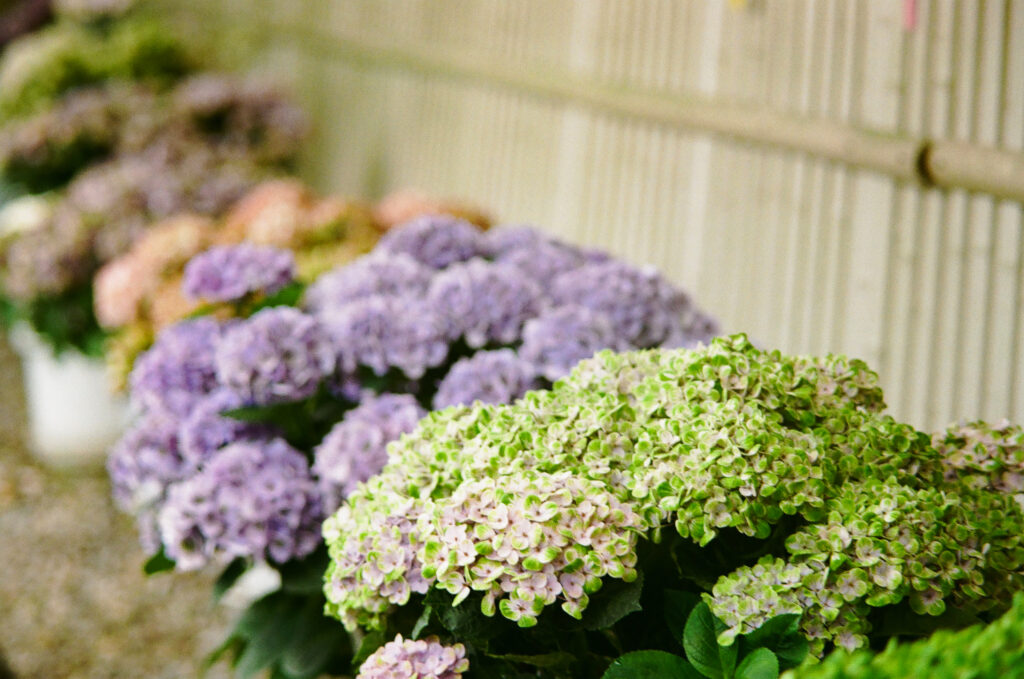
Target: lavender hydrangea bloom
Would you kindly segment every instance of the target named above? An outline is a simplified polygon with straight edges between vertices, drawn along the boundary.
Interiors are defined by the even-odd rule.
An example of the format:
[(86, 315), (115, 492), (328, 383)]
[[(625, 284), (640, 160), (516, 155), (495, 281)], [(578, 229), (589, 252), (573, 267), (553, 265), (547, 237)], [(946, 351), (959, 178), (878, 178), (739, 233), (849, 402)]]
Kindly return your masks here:
[(488, 257), (496, 259), (507, 253), (522, 249), (532, 249), (536, 247), (557, 242), (535, 227), (524, 224), (502, 224), (491, 229), (483, 235), (483, 253)]
[(333, 372), (335, 365), (334, 349), (327, 334), (315, 318), (292, 307), (270, 307), (262, 310), (225, 332), (215, 354), (216, 375), (220, 383), (240, 396), (248, 404), (264, 405), (307, 398), (316, 392), (322, 380)]
[(436, 636), (418, 640), (405, 640), (399, 633), (394, 640), (382, 646), (367, 658), (360, 668), (356, 679), (458, 679), (469, 667), (469, 661), (465, 656), (465, 648), (461, 643), (450, 646), (443, 645)]
[(165, 410), (180, 416), (187, 414), (197, 400), (217, 387), (214, 353), (221, 336), (222, 327), (210, 317), (181, 322), (162, 331), (153, 346), (138, 359), (130, 376), (131, 399), (144, 410)]
[(272, 436), (273, 431), (270, 427), (242, 421), (221, 414), (225, 411), (241, 407), (246, 404), (244, 399), (238, 394), (227, 389), (218, 389), (197, 402), (190, 414), (184, 419), (178, 430), (181, 456), (191, 467), (196, 468), (212, 457), (217, 450), (233, 442)]
[(107, 459), (107, 469), (115, 502), (122, 510), (135, 514), (140, 536), (140, 542), (145, 552), (151, 555), (159, 550), (160, 542), (156, 524), (156, 514), (164, 499), (168, 486), (184, 477), (188, 473), (187, 464), (181, 456), (177, 428), (178, 419), (173, 415), (159, 410), (147, 413), (127, 430), (113, 447)]
[(369, 367), (376, 375), (384, 375), (392, 368), (397, 368), (413, 379), (419, 379), (428, 368), (441, 364), (449, 351), (443, 318), (420, 300), (411, 297), (373, 296), (346, 304), (320, 317), (337, 348), (340, 371), (353, 375), (359, 366)]
[(320, 277), (306, 292), (305, 306), (313, 312), (322, 312), (371, 295), (395, 295), (422, 294), (427, 290), (434, 271), (406, 254), (391, 254), (377, 253), (365, 256), (346, 266), (338, 268)]
[(489, 343), (507, 344), (518, 340), (524, 322), (541, 311), (543, 298), (541, 288), (513, 267), (496, 264), (477, 258), (464, 263), (454, 265), (438, 274), (432, 282), (428, 295), (428, 303), (443, 315), (449, 339), (463, 337), (470, 347), (479, 348)]
[(552, 299), (559, 305), (578, 304), (606, 314), (611, 321), (617, 334), (638, 348), (656, 347), (674, 334), (691, 308), (688, 296), (652, 269), (638, 269), (620, 261), (611, 260), (606, 262), (592, 263), (560, 275), (554, 280), (551, 290)]
[(271, 559), (279, 563), (304, 556), (315, 549), (320, 540), (319, 530), (323, 515), (322, 505), (305, 457), (279, 438), (268, 441), (238, 442), (225, 447), (196, 474), (170, 488), (167, 499), (159, 515), (160, 533), (167, 555), (176, 561), (178, 570), (195, 570), (214, 560), (225, 562), (237, 557), (250, 558), (260, 561)]
[(440, 383), (433, 400), (434, 409), (441, 409), (456, 405), (469, 405), (476, 401), (487, 403), (510, 403), (538, 385), (534, 365), (521, 358), (511, 349), (500, 350), (479, 352), (470, 357), (464, 358), (455, 363)]
[(470, 222), (446, 215), (423, 216), (392, 228), (379, 241), (377, 250), (393, 254), (404, 253), (425, 265), (435, 269), (442, 269), (454, 263), (467, 260), (483, 253), (482, 232)]
[(629, 348), (629, 342), (616, 332), (616, 328), (605, 313), (576, 305), (568, 305), (550, 310), (526, 323), (523, 330), (523, 342), (520, 348), (520, 356), (534, 365), (539, 373), (552, 382), (568, 374), (576, 364), (603, 349), (623, 350)]
[(313, 472), (318, 481), (328, 513), (337, 508), (358, 483), (366, 480), (379, 472), (387, 461), (386, 445), (402, 434), (411, 431), (426, 412), (410, 394), (383, 394), (367, 398), (361, 405), (347, 413), (344, 419), (335, 426), (316, 449)]
[(576, 248), (554, 242), (541, 242), (529, 247), (521, 247), (506, 251), (496, 256), (495, 261), (501, 264), (513, 266), (524, 273), (530, 279), (542, 285), (546, 285), (558, 275), (578, 268), (585, 263), (584, 254)]
[(221, 302), (238, 300), (257, 292), (272, 294), (292, 282), (295, 276), (295, 261), (292, 251), (266, 246), (242, 244), (238, 245), (214, 247), (193, 257), (187, 264), (184, 272), (183, 293), (190, 298)]

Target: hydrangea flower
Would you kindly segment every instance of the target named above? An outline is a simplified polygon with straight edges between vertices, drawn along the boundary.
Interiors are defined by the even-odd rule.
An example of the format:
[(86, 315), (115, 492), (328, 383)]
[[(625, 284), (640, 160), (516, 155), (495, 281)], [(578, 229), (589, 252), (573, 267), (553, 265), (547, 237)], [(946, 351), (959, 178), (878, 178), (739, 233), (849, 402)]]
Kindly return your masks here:
[(272, 294), (292, 282), (295, 276), (295, 262), (293, 253), (289, 250), (243, 243), (238, 245), (214, 247), (193, 257), (184, 268), (183, 290), (187, 297), (217, 302), (226, 302), (239, 300), (256, 293)]
[(462, 337), (471, 348), (479, 348), (489, 344), (509, 344), (519, 339), (523, 323), (540, 312), (542, 301), (542, 292), (538, 285), (514, 268), (491, 263), (478, 258), (466, 262), (453, 265), (438, 274), (432, 281), (428, 294), (428, 303), (444, 317), (448, 337), (453, 340)]
[(436, 269), (443, 269), (457, 262), (466, 261), (483, 253), (482, 231), (470, 222), (452, 216), (442, 215), (431, 215), (417, 218), (388, 230), (378, 243), (378, 250), (393, 254), (405, 254), (427, 266)]
[(918, 614), (937, 615), (948, 605), (977, 609), (997, 606), (1024, 583), (1024, 512), (1011, 496), (956, 479), (944, 480), (945, 465), (926, 435), (885, 415), (877, 375), (861, 362), (839, 357), (793, 357), (757, 349), (743, 336), (733, 336), (694, 350), (655, 350), (617, 354), (606, 351), (586, 360), (549, 391), (533, 391), (513, 404), (458, 407), (430, 415), (389, 449), (389, 465), (350, 495), (349, 502), (323, 525), (331, 557), (325, 588), (329, 611), (349, 626), (379, 627), (391, 606), (405, 604), (411, 592), (433, 587), (449, 591), (456, 604), (477, 591), (482, 611), (531, 626), (544, 608), (558, 603), (569, 615), (585, 615), (588, 599), (603, 577), (630, 579), (634, 574), (637, 540), (670, 531), (702, 548), (728, 530), (758, 541), (780, 540), (785, 551), (721, 576), (705, 599), (727, 626), (719, 637), (724, 643), (778, 613), (803, 611), (802, 627), (819, 653), (827, 643), (857, 648), (870, 630), (867, 610), (906, 601)]
[(336, 509), (358, 483), (368, 479), (382, 469), (387, 460), (386, 445), (412, 429), (426, 412), (410, 394), (383, 394), (364, 399), (360, 405), (347, 413), (342, 421), (335, 425), (314, 452), (313, 472), (317, 479), (328, 510)]
[(248, 404), (262, 405), (303, 399), (314, 394), (323, 380), (334, 371), (335, 363), (334, 349), (327, 334), (316, 319), (292, 307), (271, 307), (262, 310), (226, 331), (217, 348), (215, 359), (216, 374), (220, 384), (238, 394)]
[(491, 229), (484, 234), (482, 240), (482, 254), (492, 259), (498, 259), (504, 255), (520, 250), (531, 250), (544, 245), (555, 243), (555, 241), (537, 228), (526, 224), (500, 224)]
[(206, 317), (183, 322), (165, 330), (158, 336), (153, 346), (139, 357), (129, 378), (132, 402), (145, 409), (164, 409), (180, 416), (189, 412), (196, 401), (217, 387), (216, 369), (214, 363), (214, 354), (221, 337), (222, 327), (215, 321)]
[(394, 367), (410, 378), (418, 379), (430, 368), (440, 365), (448, 355), (448, 345), (443, 318), (419, 299), (410, 297), (374, 296), (348, 303), (320, 316), (337, 350), (339, 365), (343, 373), (353, 373), (362, 365), (382, 376)]
[(244, 406), (247, 402), (240, 395), (231, 390), (220, 388), (199, 400), (188, 415), (182, 420), (178, 430), (181, 456), (192, 468), (196, 468), (214, 456), (217, 451), (224, 446), (241, 440), (263, 438), (269, 436), (273, 433), (270, 427), (246, 422), (223, 415), (224, 412)]
[(433, 401), (434, 409), (440, 409), (455, 405), (469, 405), (476, 401), (487, 403), (510, 403), (538, 385), (537, 372), (530, 362), (521, 358), (511, 348), (489, 351), (482, 351), (457, 361), (438, 385)]
[(305, 306), (314, 313), (337, 308), (347, 303), (376, 295), (421, 295), (426, 292), (434, 271), (406, 254), (386, 254), (376, 253), (361, 258), (346, 266), (338, 268), (322, 276), (308, 288), (305, 294)]
[(577, 269), (586, 262), (584, 255), (579, 249), (555, 242), (540, 241), (533, 246), (515, 248), (499, 254), (494, 258), (495, 262), (514, 267), (525, 274), (529, 279), (543, 286), (547, 285), (561, 274)]
[(604, 349), (621, 350), (629, 348), (628, 340), (618, 334), (609, 317), (602, 312), (576, 305), (566, 305), (549, 310), (525, 323), (523, 330), (523, 342), (519, 352), (522, 357), (536, 366), (537, 372), (550, 381), (554, 381), (566, 375), (581, 361)]
[(465, 648), (461, 643), (451, 646), (443, 645), (435, 635), (421, 640), (405, 640), (399, 633), (394, 640), (383, 645), (367, 658), (360, 668), (356, 679), (458, 679), (469, 667), (469, 661), (465, 656)]
[(942, 456), (946, 479), (951, 481), (957, 479), (974, 488), (986, 488), (1013, 495), (1024, 507), (1024, 427), (1003, 420), (994, 424), (978, 421), (951, 426), (943, 432), (933, 435), (932, 443)]
[(653, 270), (647, 269), (641, 270), (620, 261), (591, 263), (558, 276), (552, 283), (551, 298), (559, 305), (578, 304), (606, 314), (611, 320), (617, 334), (639, 348), (653, 347), (680, 333), (679, 327), (690, 308), (690, 301), (686, 295)]
[(233, 443), (225, 447), (193, 476), (171, 487), (159, 517), (160, 534), (167, 554), (181, 570), (195, 570), (214, 560), (225, 563), (237, 557), (253, 558), (259, 561), (271, 559), (280, 563), (304, 556), (314, 550), (319, 542), (317, 531), (322, 515), (322, 505), (304, 456), (279, 438), (266, 441), (250, 441)]

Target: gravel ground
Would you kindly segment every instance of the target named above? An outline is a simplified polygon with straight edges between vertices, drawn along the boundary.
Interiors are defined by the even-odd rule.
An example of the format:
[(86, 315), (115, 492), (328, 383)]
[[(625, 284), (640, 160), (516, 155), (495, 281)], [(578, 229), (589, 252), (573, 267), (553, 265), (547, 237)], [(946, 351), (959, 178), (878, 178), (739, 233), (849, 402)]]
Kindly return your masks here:
[[(0, 338), (0, 656), (17, 679), (178, 678), (199, 676), (202, 658), (224, 637), (230, 616), (224, 608), (212, 606), (210, 595), (214, 573), (143, 576), (142, 568), (145, 557), (139, 548), (132, 522), (112, 505), (107, 481), (102, 471), (76, 474), (50, 472), (34, 464), (23, 443), (25, 417), (19, 363), (4, 340)], [(228, 676), (223, 663), (205, 675), (211, 678)], [(0, 661), (0, 679), (8, 678)]]

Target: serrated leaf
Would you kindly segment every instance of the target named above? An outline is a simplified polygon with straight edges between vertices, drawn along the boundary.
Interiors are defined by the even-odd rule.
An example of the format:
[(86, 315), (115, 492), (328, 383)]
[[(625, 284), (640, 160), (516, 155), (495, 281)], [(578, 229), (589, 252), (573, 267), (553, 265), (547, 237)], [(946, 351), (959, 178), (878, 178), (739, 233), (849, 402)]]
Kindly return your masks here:
[(581, 627), (586, 630), (600, 630), (609, 628), (617, 622), (632, 613), (643, 610), (640, 601), (643, 585), (643, 574), (639, 572), (637, 578), (630, 584), (616, 579), (607, 580), (599, 593), (591, 596), (590, 602), (583, 614)]
[(236, 558), (226, 567), (213, 585), (213, 598), (214, 602), (218, 602), (223, 596), (235, 583), (242, 574), (244, 574), (248, 566), (247, 561), (241, 558)]
[(645, 650), (628, 653), (616, 659), (602, 675), (602, 679), (702, 679), (702, 675), (689, 663), (679, 656), (662, 651), (654, 650)]
[(779, 675), (779, 661), (773, 652), (764, 647), (755, 649), (751, 654), (747, 655), (736, 669), (735, 679), (777, 679)]
[(166, 556), (162, 548), (161, 550), (148, 559), (143, 566), (143, 570), (146, 575), (151, 575), (162, 572), (173, 570), (175, 566), (175, 562)]
[(503, 619), (492, 618), (484, 615), (480, 608), (480, 595), (474, 595), (464, 601), (457, 606), (452, 605), (453, 597), (446, 592), (434, 588), (426, 595), (425, 604), (431, 606), (439, 622), (456, 639), (463, 640), (475, 645), (486, 647), (486, 643), (502, 632), (504, 625)]
[(682, 646), (683, 642), (683, 636), (687, 619), (692, 611), (701, 600), (697, 593), (677, 590), (665, 590), (663, 594), (664, 600), (664, 618), (673, 638)]
[(700, 602), (693, 610), (688, 618), (684, 629), (683, 644), (689, 662), (702, 674), (710, 679), (729, 679), (734, 669), (738, 650), (736, 644), (726, 647), (718, 646), (717, 637), (720, 627), (724, 628), (711, 612), (706, 602)]

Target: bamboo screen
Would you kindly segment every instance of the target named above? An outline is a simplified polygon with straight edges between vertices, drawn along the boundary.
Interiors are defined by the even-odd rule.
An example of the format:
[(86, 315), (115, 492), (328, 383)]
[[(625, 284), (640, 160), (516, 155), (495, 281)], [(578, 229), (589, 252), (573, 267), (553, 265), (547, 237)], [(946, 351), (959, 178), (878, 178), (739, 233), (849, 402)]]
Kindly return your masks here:
[(1024, 1), (770, 0), (730, 3), (718, 0), (395, 0), (313, 0), (267, 3), (243, 0), (172, 3), (197, 30), (215, 34), (225, 51), (290, 78), (314, 114), (320, 133), (304, 170), (323, 189), (370, 196), (405, 185), (477, 202), (507, 221), (534, 222), (571, 241), (603, 246), (635, 262), (654, 264), (684, 286), (731, 331), (745, 331), (758, 341), (791, 352), (841, 352), (863, 358), (880, 372), (892, 412), (922, 427), (937, 428), (957, 418), (1024, 419), (1024, 243), (1022, 239), (1024, 116)]

